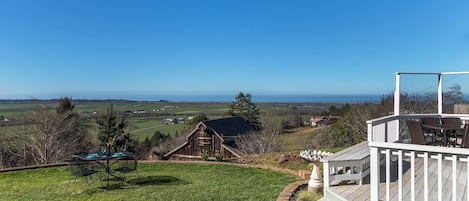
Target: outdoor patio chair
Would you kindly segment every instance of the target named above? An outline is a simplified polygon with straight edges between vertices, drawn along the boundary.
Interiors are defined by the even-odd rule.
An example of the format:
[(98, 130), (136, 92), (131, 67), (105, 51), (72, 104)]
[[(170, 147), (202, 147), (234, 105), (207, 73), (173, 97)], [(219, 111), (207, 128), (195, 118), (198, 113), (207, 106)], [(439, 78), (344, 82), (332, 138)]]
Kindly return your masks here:
[[(78, 178), (83, 178), (84, 180), (85, 185), (89, 185), (93, 183), (99, 179), (99, 175), (96, 174), (100, 172), (100, 171), (99, 167), (94, 163), (90, 161), (82, 160), (80, 156), (75, 155), (68, 161), (68, 165), (72, 176), (74, 176), (73, 183), (74, 181), (75, 183)], [(72, 180), (70, 180), (68, 185), (67, 187), (67, 191), (71, 184)]]
[(412, 144), (429, 145), (443, 145), (443, 141), (442, 143), (441, 140), (434, 140), (433, 137), (429, 136), (425, 137), (422, 126), (420, 122), (415, 120), (406, 120), (406, 124), (408, 128), (409, 133), (412, 141)]
[(440, 135), (441, 133), (441, 125), (442, 127), (441, 121), (439, 117), (424, 117), (420, 119), (421, 124), (423, 125), (423, 129), (424, 133), (431, 133), (435, 135)]
[(456, 117), (443, 117), (445, 118), (441, 118), (442, 124), (442, 126), (446, 128), (451, 134), (456, 135), (462, 137), (463, 133), (464, 134), (462, 129), (461, 128), (462, 122), (460, 118)]
[(463, 128), (461, 129), (463, 134), (462, 135), (462, 139), (460, 144), (458, 143), (456, 144), (461, 146), (461, 148), (469, 148), (469, 124), (465, 124)]

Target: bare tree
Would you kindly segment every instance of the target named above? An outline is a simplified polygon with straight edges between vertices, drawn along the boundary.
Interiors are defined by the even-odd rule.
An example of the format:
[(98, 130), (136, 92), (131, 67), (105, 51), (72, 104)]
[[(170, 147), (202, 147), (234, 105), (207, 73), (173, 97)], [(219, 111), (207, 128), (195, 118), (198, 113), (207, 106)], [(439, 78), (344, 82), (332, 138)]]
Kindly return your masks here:
[(235, 139), (236, 145), (240, 152), (244, 154), (261, 154), (272, 153), (278, 151), (279, 144), (278, 141), (278, 133), (263, 133), (251, 132), (253, 133), (249, 133), (242, 135), (239, 136)]
[(235, 141), (237, 147), (242, 154), (258, 154), (271, 153), (279, 151), (280, 147), (279, 137), (278, 136), (282, 130), (281, 125), (276, 122), (272, 115), (264, 114), (261, 119), (261, 123), (263, 126), (263, 130), (259, 132), (253, 132), (241, 135), (236, 138)]
[(25, 151), (23, 150), (25, 146), (20, 142), (22, 142), (18, 136), (13, 134), (8, 131), (8, 129), (0, 128), (0, 169), (2, 168), (13, 167), (23, 165), (27, 165), (27, 162), (23, 159), (27, 158), (25, 156)]
[(50, 112), (50, 110), (46, 108), (42, 108), (27, 115), (26, 120), (29, 124), (23, 126), (23, 134), (22, 138), (24, 142), (30, 150), (36, 163), (43, 164), (62, 161), (72, 155), (70, 154), (87, 152), (92, 148), (92, 144), (87, 134), (86, 128), (81, 125), (81, 120), (79, 115), (71, 111), (67, 111), (61, 114), (57, 114)]
[(151, 153), (155, 154), (158, 158), (162, 159), (163, 155), (164, 155), (174, 149), (185, 141), (187, 139), (183, 136), (176, 136), (172, 137), (170, 136), (167, 138), (162, 139), (158, 146), (152, 148)]
[(435, 93), (417, 94), (419, 93), (409, 94), (405, 93), (401, 93), (400, 100), (401, 98), (401, 113), (405, 114), (408, 113), (416, 113), (414, 114), (423, 113), (436, 113), (437, 111), (437, 94)]

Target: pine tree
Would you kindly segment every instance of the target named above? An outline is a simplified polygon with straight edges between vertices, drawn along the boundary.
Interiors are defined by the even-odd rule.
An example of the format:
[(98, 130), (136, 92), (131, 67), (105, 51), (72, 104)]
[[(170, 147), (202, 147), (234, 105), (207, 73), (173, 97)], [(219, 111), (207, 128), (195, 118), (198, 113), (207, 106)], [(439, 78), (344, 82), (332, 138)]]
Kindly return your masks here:
[(254, 129), (258, 131), (262, 129), (262, 124), (259, 119), (260, 114), (260, 110), (258, 109), (256, 104), (251, 101), (252, 97), (249, 93), (245, 94), (241, 92), (235, 97), (235, 101), (233, 101), (230, 105), (229, 103), (230, 110), (229, 108), (228, 114), (232, 116), (239, 116), (244, 117), (247, 121)]
[(71, 112), (74, 108), (76, 106), (72, 104), (72, 99), (67, 97), (61, 97), (59, 100), (59, 106), (56, 108), (57, 114), (61, 115), (66, 113), (69, 112)]
[(127, 126), (127, 121), (124, 115), (118, 122), (117, 115), (113, 110), (113, 105), (111, 104), (108, 108), (106, 113), (105, 113), (97, 119), (98, 129), (99, 131), (97, 137), (101, 147), (103, 146), (120, 149), (125, 148), (127, 149), (126, 145), (131, 141), (129, 133), (125, 133), (125, 129)]

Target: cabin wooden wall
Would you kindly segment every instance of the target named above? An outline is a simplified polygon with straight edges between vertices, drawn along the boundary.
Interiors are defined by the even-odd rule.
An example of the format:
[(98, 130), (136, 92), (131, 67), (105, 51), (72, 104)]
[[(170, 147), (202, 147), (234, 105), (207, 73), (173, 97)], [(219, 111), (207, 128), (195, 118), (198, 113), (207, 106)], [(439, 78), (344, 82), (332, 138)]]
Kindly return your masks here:
[(203, 152), (207, 152), (210, 157), (215, 157), (218, 153), (222, 154), (224, 158), (229, 158), (234, 157), (230, 152), (222, 148), (223, 140), (217, 135), (210, 130), (207, 130), (204, 125), (200, 125), (188, 139), (188, 144), (183, 147), (173, 154), (184, 155), (201, 156)]

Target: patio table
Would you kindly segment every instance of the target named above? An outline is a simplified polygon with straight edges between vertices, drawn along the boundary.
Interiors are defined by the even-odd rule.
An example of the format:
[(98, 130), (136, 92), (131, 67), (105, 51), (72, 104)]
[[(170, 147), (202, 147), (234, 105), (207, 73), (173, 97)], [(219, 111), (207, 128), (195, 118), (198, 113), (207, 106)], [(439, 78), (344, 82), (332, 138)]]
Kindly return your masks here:
[(118, 153), (110, 154), (102, 154), (92, 153), (80, 158), (81, 160), (85, 161), (94, 162), (99, 165), (104, 169), (105, 177), (106, 183), (107, 181), (106, 187), (109, 187), (109, 182), (111, 177), (116, 178), (121, 181), (125, 181), (125, 178), (117, 175), (112, 171), (111, 167), (120, 160), (127, 160), (131, 159), (132, 155), (121, 152), (116, 152)]
[[(425, 129), (430, 129), (435, 131), (439, 131), (438, 133), (434, 133), (443, 137), (443, 140), (444, 146), (448, 146), (449, 144), (449, 139), (451, 136), (451, 134), (452, 132), (457, 133), (457, 131), (462, 131), (463, 127), (462, 129), (461, 125), (439, 125), (441, 126), (427, 125), (423, 124), (422, 127)], [(455, 135), (456, 137), (456, 134)]]

